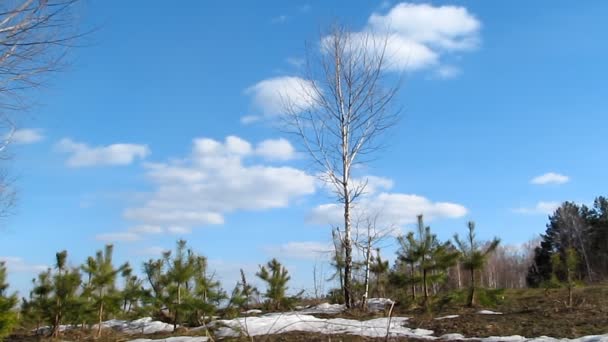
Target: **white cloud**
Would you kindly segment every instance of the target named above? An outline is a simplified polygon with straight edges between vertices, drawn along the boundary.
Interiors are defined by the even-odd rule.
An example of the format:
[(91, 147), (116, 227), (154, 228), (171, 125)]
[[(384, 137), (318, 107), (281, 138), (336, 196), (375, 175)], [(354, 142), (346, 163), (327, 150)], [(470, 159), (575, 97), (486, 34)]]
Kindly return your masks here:
[(569, 177), (564, 175), (552, 172), (549, 172), (542, 175), (535, 177), (531, 180), (531, 184), (541, 185), (554, 184), (562, 184), (566, 183), (570, 180)]
[(367, 26), (361, 34), (374, 36), (387, 43), (385, 53), (387, 60), (387, 69), (397, 71), (414, 71), (438, 65), (438, 75), (453, 77), (457, 75), (456, 68), (443, 66), (440, 62), (441, 56), (450, 52), (471, 50), (478, 46), (481, 24), (466, 8), (457, 6), (434, 6), (427, 4), (399, 3), (390, 9), (386, 14), (374, 13), (370, 16)]
[[(407, 224), (415, 223), (419, 214), (423, 214), (426, 221), (431, 221), (435, 219), (448, 218), (460, 218), (467, 214), (467, 208), (457, 203), (445, 202), (434, 202), (422, 196), (409, 194), (380, 192), (382, 193), (372, 194), (363, 197), (353, 206), (352, 215), (353, 218), (363, 218), (367, 215), (378, 216), (378, 220), (377, 224), (386, 228), (392, 227), (396, 225), (401, 226)], [(309, 215), (308, 222), (315, 224), (321, 224), (340, 225), (343, 220), (343, 210), (340, 204), (331, 203), (320, 205), (313, 209)]]
[(37, 264), (28, 264), (22, 257), (4, 256), (5, 257), (0, 256), (0, 261), (5, 263), (7, 270), (12, 273), (21, 272), (30, 272), (35, 273), (44, 271), (49, 268), (47, 265)]
[(173, 226), (188, 229), (202, 225), (223, 224), (225, 214), (241, 210), (262, 210), (287, 207), (292, 200), (305, 195), (312, 194), (315, 190), (315, 178), (303, 171), (289, 166), (269, 166), (257, 161), (261, 155), (281, 160), (292, 158), (291, 150), (287, 146), (288, 142), (279, 140), (261, 142), (254, 150), (250, 143), (238, 137), (229, 136), (223, 142), (207, 138), (194, 139), (191, 155), (180, 160), (173, 160), (163, 163), (145, 164), (147, 175), (154, 185), (156, 190), (146, 196), (144, 201), (139, 205), (125, 210), (124, 214), (125, 218), (147, 225)]
[(159, 234), (163, 233), (163, 229), (161, 226), (153, 225), (143, 225), (139, 226), (133, 227), (129, 229), (129, 232), (137, 234)]
[(241, 116), (240, 122), (245, 125), (254, 123), (259, 121), (263, 119), (263, 117), (258, 115), (246, 115), (242, 117)]
[(192, 232), (191, 228), (187, 227), (179, 226), (170, 226), (167, 228), (167, 232), (178, 235), (181, 234), (189, 234)]
[(264, 248), (265, 252), (272, 257), (276, 257), (298, 259), (316, 259), (326, 257), (334, 249), (330, 244), (312, 241), (302, 241), (300, 242), (290, 242), (277, 246), (269, 246)]
[[(373, 13), (369, 18), (367, 23), (360, 31), (352, 32), (350, 44), (352, 48), (364, 47), (371, 55), (384, 53), (386, 71), (415, 71), (436, 67), (435, 74), (442, 79), (454, 78), (463, 72), (455, 66), (443, 63), (449, 54), (473, 50), (480, 44), (481, 22), (463, 6), (436, 6), (425, 4), (399, 3), (391, 8), (385, 13)], [(281, 76), (263, 80), (246, 90), (246, 94), (251, 96), (253, 104), (265, 117), (269, 118), (282, 114), (287, 104), (299, 111), (310, 109), (315, 104), (311, 81), (294, 76)], [(249, 115), (240, 120), (245, 124), (258, 121), (261, 117)], [(304, 61), (291, 58), (286, 61), (295, 66), (300, 66)], [(320, 39), (321, 51), (327, 44), (327, 37)]]
[(106, 242), (131, 242), (136, 241), (141, 239), (140, 235), (134, 232), (116, 232), (104, 233), (96, 235), (95, 238), (96, 240)]
[(439, 67), (438, 67), (436, 71), (436, 76), (441, 79), (451, 79), (456, 77), (460, 75), (461, 74), (461, 70), (457, 67), (449, 65), (443, 65)]
[(290, 160), (294, 158), (296, 153), (295, 149), (288, 140), (281, 138), (279, 139), (271, 139), (265, 140), (259, 143), (256, 148), (256, 154), (261, 156), (268, 160), (280, 160), (285, 161)]
[(288, 57), (286, 60), (287, 63), (296, 68), (300, 68), (305, 64), (305, 60), (302, 58), (292, 57)]
[(5, 136), (5, 139), (10, 139), (10, 141), (16, 144), (32, 144), (41, 141), (45, 138), (41, 129), (17, 129), (10, 135)]
[(533, 207), (529, 208), (523, 207), (512, 210), (516, 213), (530, 215), (539, 214), (544, 214), (548, 215), (553, 213), (562, 203), (555, 201), (540, 201)]
[(101, 146), (91, 147), (84, 143), (76, 142), (68, 138), (63, 138), (57, 145), (58, 150), (70, 154), (66, 164), (71, 167), (80, 167), (102, 165), (126, 165), (131, 163), (136, 159), (143, 159), (150, 154), (150, 150), (146, 145), (128, 144), (113, 144), (106, 146)]
[[(439, 54), (427, 46), (421, 43), (394, 33), (383, 33), (367, 32), (363, 32), (353, 33), (350, 37), (350, 48), (355, 49), (365, 48), (371, 55), (379, 55), (384, 52), (385, 65), (385, 69), (389, 71), (414, 71), (422, 69), (438, 64), (439, 58)], [(327, 44), (327, 36), (321, 44), (323, 45)]]
[(476, 47), (479, 41), (478, 34), (482, 24), (465, 8), (458, 6), (434, 6), (427, 4), (398, 3), (384, 15), (376, 13), (372, 14), (368, 21), (370, 28), (376, 31), (388, 31), (399, 35), (405, 39), (424, 44), (436, 49), (453, 50), (466, 50)]
[(282, 76), (263, 80), (245, 90), (245, 93), (252, 97), (254, 107), (260, 111), (265, 117), (274, 117), (285, 113), (285, 109), (287, 106), (295, 108), (297, 110), (305, 110), (311, 108), (315, 102), (315, 94), (312, 82), (298, 77), (288, 76)]

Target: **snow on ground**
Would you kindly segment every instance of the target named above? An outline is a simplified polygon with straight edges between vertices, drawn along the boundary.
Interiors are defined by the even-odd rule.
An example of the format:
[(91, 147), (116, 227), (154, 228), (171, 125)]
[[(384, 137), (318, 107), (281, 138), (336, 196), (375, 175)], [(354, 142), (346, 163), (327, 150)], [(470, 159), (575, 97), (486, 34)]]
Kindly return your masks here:
[[(127, 334), (151, 334), (159, 332), (173, 332), (173, 326), (174, 325), (158, 321), (153, 321), (152, 317), (146, 317), (136, 320), (132, 321), (116, 320), (111, 320), (103, 322), (102, 325), (103, 328), (111, 328), (120, 332)], [(97, 329), (97, 325), (93, 325), (93, 329)]]
[(369, 298), (367, 301), (368, 310), (373, 311), (383, 311), (386, 307), (390, 307), (391, 305), (395, 303), (393, 300), (386, 298)]
[(171, 337), (163, 339), (138, 339), (127, 341), (128, 342), (205, 342), (209, 341), (209, 337), (200, 337), (184, 336), (180, 336), (178, 337)]
[(496, 312), (488, 310), (481, 310), (477, 312), (478, 314), (489, 315), (502, 315), (502, 312)]
[[(296, 313), (303, 314), (328, 314), (328, 315), (341, 313), (345, 310), (345, 306), (341, 304), (335, 304), (323, 303), (318, 305), (310, 307), (296, 307)], [(394, 303), (391, 299), (385, 298), (369, 298), (367, 302), (368, 310), (373, 312), (382, 311), (388, 306)]]
[[(327, 334), (346, 334), (370, 337), (384, 337), (387, 332), (388, 318), (380, 318), (362, 321), (340, 318), (324, 319), (304, 314), (291, 313), (287, 314), (271, 314), (260, 317), (239, 318), (231, 320), (221, 320), (213, 323), (219, 328), (216, 333), (217, 337), (257, 336), (261, 335), (276, 334), (293, 331), (307, 332)], [(429, 337), (433, 332), (425, 329), (411, 329), (404, 326), (408, 318), (402, 317), (395, 317), (391, 320), (389, 332), (391, 336), (399, 336), (423, 338)]]
[(460, 316), (458, 315), (447, 315), (445, 316), (433, 318), (436, 320), (440, 320), (449, 319), (457, 318)]
[(345, 310), (345, 306), (341, 304), (335, 304), (323, 303), (318, 305), (306, 308), (302, 308), (292, 313), (296, 314), (339, 314)]
[(262, 310), (256, 309), (250, 309), (252, 310), (248, 310), (242, 313), (248, 315), (254, 315), (263, 313), (262, 312)]

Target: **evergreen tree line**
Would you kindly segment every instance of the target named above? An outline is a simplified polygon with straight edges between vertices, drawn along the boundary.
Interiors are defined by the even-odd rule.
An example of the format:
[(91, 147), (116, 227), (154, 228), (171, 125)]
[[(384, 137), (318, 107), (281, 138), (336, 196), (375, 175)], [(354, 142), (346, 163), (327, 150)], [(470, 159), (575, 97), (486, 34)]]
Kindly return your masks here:
[[(466, 237), (461, 238), (457, 233), (451, 241), (441, 241), (424, 222), (422, 214), (418, 218), (418, 227), (416, 231), (397, 238), (399, 246), (395, 263), (390, 268), (388, 261), (382, 259), (379, 249), (372, 255), (354, 263), (353, 292), (356, 298), (362, 298), (360, 305), (365, 309), (365, 300), (368, 296), (375, 297), (389, 297), (405, 303), (429, 307), (436, 294), (447, 293), (455, 289), (467, 289), (464, 301), (468, 306), (476, 305), (477, 289), (483, 284), (484, 272), (487, 264), (500, 245), (500, 240), (496, 238), (489, 242), (479, 242), (475, 235), (475, 222), (468, 222)], [(343, 252), (338, 233), (333, 233), (335, 249), (331, 264), (335, 271), (328, 280), (338, 279), (341, 287), (344, 275), (342, 274)], [(335, 289), (329, 294), (336, 301), (341, 301), (342, 289)]]
[(20, 312), (23, 327), (34, 328), (38, 333), (58, 337), (61, 333), (61, 325), (69, 325), (73, 328), (91, 331), (97, 337), (102, 334), (103, 321), (116, 318), (133, 319), (150, 316), (156, 319), (173, 324), (174, 330), (181, 326), (202, 326), (219, 311), (226, 316), (234, 316), (253, 306), (276, 310), (292, 307), (296, 298), (287, 296), (289, 273), (281, 263), (274, 259), (260, 266), (256, 276), (266, 283), (265, 301), (260, 301), (260, 292), (247, 281), (245, 274), (241, 269), (241, 279), (230, 294), (221, 289), (220, 284), (208, 267), (207, 258), (194, 252), (184, 240), (179, 240), (174, 251), (165, 251), (159, 259), (151, 259), (143, 263), (142, 276), (137, 276), (130, 264), (115, 265), (112, 260), (113, 246), (108, 245), (93, 256), (87, 258), (83, 264), (75, 267), (70, 264), (66, 250), (56, 253), (54, 265), (33, 279), (33, 287), (28, 297), (22, 299), (21, 307), (17, 309), (18, 299), (16, 295), (7, 293), (6, 270), (4, 264), (0, 262), (0, 339), (8, 334), (15, 325)]
[(545, 233), (541, 237), (540, 245), (535, 248), (533, 261), (529, 268), (527, 275), (527, 282), (531, 287), (552, 286), (557, 281), (571, 283), (575, 281), (584, 282), (598, 282), (608, 280), (608, 199), (600, 196), (595, 199), (592, 207), (568, 202), (563, 203), (549, 218)]

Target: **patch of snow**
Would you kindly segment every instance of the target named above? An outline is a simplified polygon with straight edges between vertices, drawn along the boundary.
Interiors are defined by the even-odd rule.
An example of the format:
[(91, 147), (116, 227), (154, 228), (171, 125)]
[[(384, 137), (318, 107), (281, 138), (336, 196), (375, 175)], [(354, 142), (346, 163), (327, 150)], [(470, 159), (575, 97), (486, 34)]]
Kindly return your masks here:
[(525, 337), (518, 335), (514, 335), (510, 336), (492, 336), (480, 339), (484, 342), (514, 342), (531, 341)]
[[(342, 312), (345, 310), (345, 306), (341, 304), (335, 304), (323, 303), (318, 305), (307, 308), (300, 309), (295, 313), (302, 314), (337, 314)], [(283, 314), (289, 314), (288, 312)]]
[[(170, 324), (158, 321), (153, 321), (152, 317), (145, 317), (133, 321), (117, 320), (110, 320), (102, 322), (102, 328), (110, 328), (126, 334), (153, 334), (159, 332), (171, 332), (174, 330), (172, 324)], [(93, 329), (97, 329), (97, 324), (93, 325)]]
[(205, 342), (209, 341), (209, 337), (202, 337), (184, 336), (180, 336), (178, 337), (171, 337), (163, 339), (138, 339), (127, 341), (128, 342)]
[(488, 310), (481, 310), (477, 312), (478, 314), (489, 315), (501, 315), (504, 313), (500, 312), (496, 312)]
[(262, 312), (262, 310), (256, 309), (250, 309), (252, 310), (248, 310), (243, 313), (247, 315), (261, 314)]
[(451, 341), (458, 340), (468, 340), (462, 334), (456, 333), (452, 333), (450, 334), (445, 334), (439, 337), (438, 339), (443, 340), (447, 340)]
[(393, 300), (386, 298), (369, 298), (367, 301), (368, 310), (373, 311), (381, 311), (385, 309), (385, 307), (389, 306), (395, 303)]
[(433, 318), (436, 320), (452, 319), (455, 318), (459, 317), (459, 315), (447, 315), (445, 316)]
[[(291, 314), (285, 315), (275, 314), (258, 317), (239, 318), (231, 320), (221, 320), (214, 323), (219, 327), (215, 336), (222, 338), (226, 337), (253, 336), (276, 334), (293, 331), (308, 332), (326, 334), (345, 334), (372, 337), (386, 337), (389, 318), (380, 318), (363, 321), (339, 318), (323, 319), (309, 315), (299, 314)], [(409, 318), (401, 317), (393, 317), (390, 324), (389, 335), (422, 338), (432, 338), (432, 331), (424, 329), (410, 329), (403, 325)]]

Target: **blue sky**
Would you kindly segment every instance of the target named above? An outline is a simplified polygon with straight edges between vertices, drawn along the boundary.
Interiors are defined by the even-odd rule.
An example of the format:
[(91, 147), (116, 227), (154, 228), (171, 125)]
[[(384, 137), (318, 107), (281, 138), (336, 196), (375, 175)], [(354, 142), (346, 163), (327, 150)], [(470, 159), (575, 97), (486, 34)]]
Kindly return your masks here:
[[(311, 287), (312, 265), (320, 258), (315, 251), (329, 243), (329, 221), (335, 213), (318, 208), (334, 200), (314, 179), (305, 156), (275, 125), (277, 92), (289, 90), (289, 77), (300, 77), (306, 42), (318, 43), (320, 28), (338, 19), (357, 33), (386, 24), (408, 43), (395, 46), (393, 74), (404, 74), (404, 83), (395, 101), (404, 109), (398, 125), (385, 137), (386, 147), (374, 162), (358, 172), (359, 177), (373, 176), (374, 191), (363, 201), (386, 214), (385, 221), (408, 230), (418, 212), (425, 212), (433, 229), (444, 239), (464, 230), (466, 221), (476, 220), (480, 238), (500, 237), (508, 244), (523, 243), (543, 231), (548, 214), (556, 203), (566, 200), (589, 203), (606, 188), (605, 168), (608, 73), (605, 41), (607, 3), (602, 1), (575, 2), (523, 1), (500, 2), (465, 1), (414, 3), (359, 1), (276, 1), (228, 3), (189, 1), (174, 7), (115, 1), (91, 1), (81, 12), (83, 26), (100, 28), (88, 37), (86, 46), (72, 50), (69, 68), (34, 96), (37, 106), (18, 120), (22, 130), (11, 150), (15, 156), (9, 172), (17, 178), (19, 201), (14, 215), (5, 222), (0, 243), (0, 258), (7, 260), (14, 289), (25, 292), (34, 273), (52, 262), (55, 252), (67, 248), (74, 266), (108, 242), (115, 242), (116, 262), (127, 260), (136, 265), (172, 246), (180, 236), (206, 256), (227, 285), (232, 285), (241, 266), (252, 276), (258, 265), (275, 255), (286, 263), (294, 276), (294, 288)], [(392, 257), (394, 246), (385, 253)]]

